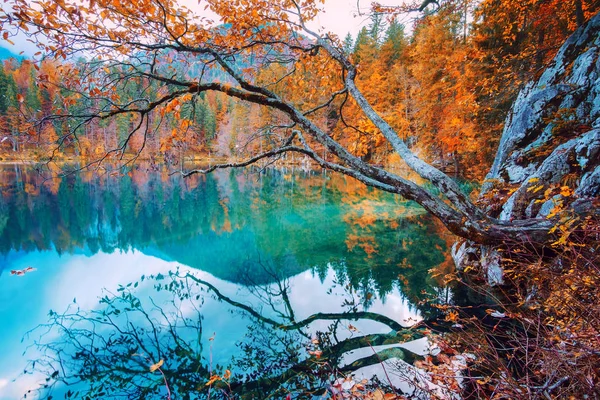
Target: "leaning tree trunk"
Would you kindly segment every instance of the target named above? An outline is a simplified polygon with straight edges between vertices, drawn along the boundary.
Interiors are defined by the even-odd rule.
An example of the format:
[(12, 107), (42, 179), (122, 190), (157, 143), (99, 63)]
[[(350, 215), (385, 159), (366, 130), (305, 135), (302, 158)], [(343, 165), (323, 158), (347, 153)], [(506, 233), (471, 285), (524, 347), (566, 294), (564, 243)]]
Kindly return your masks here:
[[(600, 13), (578, 29), (563, 45), (556, 56), (537, 81), (530, 83), (521, 90), (507, 118), (496, 157), (483, 185), (479, 200), (481, 204), (485, 204), (490, 215), (504, 221), (547, 217), (564, 210), (572, 210), (574, 214), (587, 212), (597, 213), (600, 204)], [(461, 241), (453, 247), (453, 256), (458, 268), (479, 265), (487, 275), (488, 283), (492, 285), (502, 283), (503, 277), (500, 257), (495, 247), (478, 245), (469, 241)]]

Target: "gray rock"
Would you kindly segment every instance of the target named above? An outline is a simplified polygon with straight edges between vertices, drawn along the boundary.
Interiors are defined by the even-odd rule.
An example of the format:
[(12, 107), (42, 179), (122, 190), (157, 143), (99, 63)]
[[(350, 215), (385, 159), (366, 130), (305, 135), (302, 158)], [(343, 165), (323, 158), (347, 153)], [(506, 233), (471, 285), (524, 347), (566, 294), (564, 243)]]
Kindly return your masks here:
[(600, 196), (600, 165), (592, 171), (585, 174), (581, 179), (579, 186), (575, 192), (578, 197), (596, 197)]
[[(495, 185), (510, 185), (516, 189), (505, 201), (499, 211), (499, 219), (505, 221), (526, 218), (546, 218), (557, 203), (575, 204), (600, 195), (600, 13), (585, 25), (577, 30), (561, 47), (553, 61), (537, 81), (527, 84), (518, 95), (507, 117), (495, 160), (482, 187), (481, 196), (485, 196)], [(483, 269), (490, 287), (504, 283), (501, 255), (492, 246), (479, 246), (470, 242), (462, 242), (454, 246), (452, 255), (458, 268), (463, 269), (468, 265), (477, 265)], [(574, 191), (574, 196), (555, 195), (548, 200), (546, 189), (567, 185)]]
[(489, 286), (493, 286), (502, 285), (504, 282), (504, 272), (501, 266), (501, 257), (499, 253), (494, 249), (488, 246), (483, 246), (481, 252), (481, 264), (486, 274), (487, 282)]
[(559, 195), (555, 195), (550, 199), (544, 202), (541, 207), (538, 213), (537, 212), (537, 217), (547, 217), (555, 206), (558, 205), (563, 196)]

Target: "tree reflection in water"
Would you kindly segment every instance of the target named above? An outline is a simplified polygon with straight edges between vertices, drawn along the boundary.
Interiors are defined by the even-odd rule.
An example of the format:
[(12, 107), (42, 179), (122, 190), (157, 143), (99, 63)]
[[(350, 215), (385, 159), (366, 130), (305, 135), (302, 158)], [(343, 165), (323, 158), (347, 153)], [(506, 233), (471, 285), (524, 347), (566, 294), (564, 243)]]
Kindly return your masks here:
[[(30, 363), (28, 373), (40, 373), (46, 378), (43, 386), (31, 393), (43, 398), (64, 394), (65, 398), (123, 398), (146, 399), (171, 397), (183, 399), (204, 398), (284, 398), (289, 394), (295, 399), (327, 394), (335, 379), (346, 376), (360, 368), (395, 358), (411, 364), (423, 357), (399, 346), (375, 351), (375, 346), (401, 344), (423, 337), (427, 325), (421, 322), (410, 329), (383, 315), (361, 310), (351, 287), (344, 284), (343, 311), (338, 313), (316, 313), (302, 320), (296, 317), (289, 298), (289, 285), (286, 279), (277, 278), (276, 273), (263, 265), (266, 272), (273, 275), (276, 283), (247, 286), (257, 302), (239, 302), (192, 272), (175, 271), (166, 276), (159, 274), (120, 287), (114, 292), (106, 291), (98, 309), (82, 310), (74, 303), (63, 314), (51, 311), (49, 322), (30, 332), (29, 336), (36, 338), (35, 351), (40, 356)], [(207, 339), (211, 349), (206, 349), (207, 337), (215, 334), (203, 331), (203, 305), (208, 296), (216, 299), (240, 319), (247, 320), (248, 329), (229, 365), (212, 365), (212, 338)], [(372, 320), (386, 325), (390, 332), (369, 334), (359, 332), (352, 324), (357, 320)], [(350, 351), (369, 348), (369, 355), (347, 363), (344, 358)], [(155, 294), (144, 299), (135, 295), (139, 285), (153, 285)], [(316, 331), (311, 324), (328, 320), (327, 328)], [(241, 329), (242, 325), (229, 328)]]
[[(200, 398), (220, 396), (256, 398), (295, 396), (299, 398), (326, 391), (333, 379), (390, 357), (413, 362), (420, 356), (401, 348), (372, 350), (376, 346), (406, 342), (422, 336), (424, 324), (408, 331), (397, 321), (371, 311), (373, 303), (400, 291), (410, 310), (431, 321), (438, 314), (422, 299), (437, 296), (445, 290), (427, 272), (437, 267), (442, 278), (449, 259), (446, 249), (451, 237), (440, 235), (437, 224), (413, 203), (368, 188), (350, 179), (309, 171), (267, 170), (259, 175), (233, 170), (184, 180), (161, 171), (146, 171), (140, 164), (125, 174), (94, 175), (87, 172), (50, 180), (18, 166), (0, 176), (0, 256), (40, 252), (77, 253), (89, 256), (133, 251), (187, 268), (169, 276), (155, 275), (150, 282), (158, 290), (149, 297), (138, 290), (149, 285), (148, 277), (112, 292), (107, 291), (97, 310), (81, 309), (76, 302), (64, 313), (51, 313), (49, 323), (33, 331), (41, 356), (27, 368), (47, 376), (47, 386), (37, 394), (86, 398), (165, 398), (168, 386), (173, 398)], [(214, 332), (204, 332), (207, 303), (218, 301), (224, 312), (236, 313), (230, 330), (242, 330), (234, 358), (221, 366), (211, 362), (211, 352), (220, 350), (218, 341), (208, 341)], [(333, 292), (322, 310), (312, 308), (308, 317), (294, 309), (290, 296), (290, 280), (307, 273), (317, 277), (324, 286), (335, 275)], [(245, 293), (245, 299), (199, 277), (209, 274)], [(382, 324), (388, 331), (355, 331), (356, 320)], [(228, 369), (232, 372), (227, 385), (222, 379), (205, 386), (216, 375), (223, 377)], [(161, 360), (165, 363), (150, 372)]]
[[(288, 172), (269, 169), (260, 175), (239, 171), (223, 171), (212, 175), (185, 179), (137, 166), (127, 174), (97, 175), (86, 172), (61, 178), (48, 179), (31, 170), (15, 165), (15, 171), (0, 167), (0, 256), (16, 251), (54, 251), (60, 254), (82, 252), (90, 254), (133, 250), (202, 270), (227, 281), (237, 282), (247, 269), (261, 262), (270, 262), (289, 277), (311, 269), (323, 278), (331, 267), (362, 292), (365, 307), (374, 294), (383, 297), (399, 286), (413, 305), (423, 299), (422, 292), (434, 294), (437, 283), (429, 277), (428, 270), (448, 260), (447, 244), (453, 240), (435, 221), (412, 202), (367, 187), (352, 179), (310, 171)], [(271, 282), (269, 274), (253, 271), (253, 283)]]

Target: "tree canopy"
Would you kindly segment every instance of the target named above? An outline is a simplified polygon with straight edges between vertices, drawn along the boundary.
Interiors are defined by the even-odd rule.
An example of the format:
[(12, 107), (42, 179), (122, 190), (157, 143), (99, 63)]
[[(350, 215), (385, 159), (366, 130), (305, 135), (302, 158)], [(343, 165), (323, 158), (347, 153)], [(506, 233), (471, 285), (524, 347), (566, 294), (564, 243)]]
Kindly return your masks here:
[[(322, 167), (354, 178), (370, 186), (414, 200), (462, 239), (454, 248), (453, 257), (463, 276), (474, 270), (479, 287), (500, 286), (506, 292), (489, 294), (504, 311), (484, 310), (495, 323), (483, 328), (467, 316), (478, 351), (488, 352), (480, 359), (493, 360), (479, 368), (487, 379), (473, 383), (473, 394), (497, 393), (491, 382), (500, 382), (510, 398), (526, 394), (550, 397), (550, 393), (569, 382), (565, 393), (597, 393), (598, 297), (598, 204), (600, 192), (600, 111), (598, 104), (600, 5), (597, 0), (544, 1), (476, 0), (419, 1), (404, 7), (391, 8), (373, 4), (371, 22), (354, 41), (311, 30), (308, 24), (320, 13), (318, 0), (206, 0), (193, 10), (170, 0), (107, 1), (51, 0), (9, 0), (0, 9), (2, 37), (10, 42), (12, 35), (25, 35), (40, 47), (41, 62), (6, 63), (0, 73), (0, 85), (8, 95), (0, 101), (3, 140), (10, 139), (14, 148), (31, 145), (37, 136), (50, 144), (46, 149), (85, 148), (87, 167), (100, 167), (114, 161), (125, 165), (136, 161), (148, 145), (159, 149), (184, 177), (259, 163), (263, 166), (297, 153)], [(497, 144), (498, 150), (477, 201), (465, 193), (455, 179), (442, 171), (446, 166), (489, 164)], [(235, 157), (203, 169), (186, 169), (181, 155), (215, 138)], [(409, 39), (394, 17), (405, 11), (421, 11)], [(458, 322), (460, 307), (445, 309), (447, 322)], [(556, 376), (557, 367), (569, 372), (567, 378)], [(436, 164), (426, 162), (427, 152), (435, 154)], [(209, 9), (215, 21), (202, 12)], [(412, 171), (409, 177), (398, 166)]]
[[(86, 58), (86, 62), (64, 67), (61, 71), (66, 92), (62, 94), (62, 103), (36, 126), (41, 129), (48, 124), (69, 124), (70, 128), (59, 139), (59, 143), (76, 138), (81, 128), (113, 119), (127, 119), (126, 133), (116, 147), (105, 151), (95, 162), (122, 156), (124, 150), (135, 143), (140, 150), (156, 125), (169, 115), (174, 115), (173, 137), (190, 131), (194, 120), (185, 111), (202, 93), (216, 91), (237, 99), (267, 107), (275, 111), (276, 119), (264, 132), (268, 146), (244, 161), (214, 166), (210, 169), (244, 166), (260, 160), (277, 158), (293, 151), (310, 157), (320, 166), (346, 174), (370, 185), (414, 200), (440, 219), (453, 233), (482, 242), (491, 242), (521, 235), (534, 236), (538, 242), (545, 242), (552, 224), (545, 220), (516, 220), (509, 223), (492, 218), (470, 201), (451, 178), (418, 157), (408, 148), (401, 132), (397, 132), (375, 109), (357, 85), (361, 70), (343, 50), (343, 45), (337, 37), (313, 32), (305, 25), (319, 13), (319, 2), (276, 1), (207, 1), (204, 7), (219, 16), (224, 25), (217, 26), (212, 20), (173, 1), (141, 1), (125, 3), (116, 1), (94, 1), (84, 4), (77, 1), (45, 1), (33, 3), (17, 0), (3, 6), (1, 17), (5, 40), (16, 31), (26, 34), (46, 53), (63, 59)], [(444, 195), (445, 199), (391, 171), (366, 161), (358, 149), (344, 146), (331, 135), (326, 116), (338, 109), (341, 114), (349, 98), (380, 139), (388, 144), (404, 163)], [(42, 86), (53, 86), (51, 76), (41, 75), (37, 78)], [(86, 100), (85, 110), (68, 107), (81, 97)], [(208, 170), (181, 171), (185, 175), (208, 172)], [(320, 71), (307, 79), (306, 71)], [(260, 72), (269, 69), (270, 75)]]

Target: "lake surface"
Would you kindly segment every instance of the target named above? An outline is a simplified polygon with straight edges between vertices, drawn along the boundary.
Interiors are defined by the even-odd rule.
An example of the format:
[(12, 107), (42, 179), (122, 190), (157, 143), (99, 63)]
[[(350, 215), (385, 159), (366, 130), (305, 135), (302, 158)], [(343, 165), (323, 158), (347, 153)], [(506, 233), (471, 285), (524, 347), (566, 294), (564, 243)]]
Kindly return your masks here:
[[(322, 394), (334, 380), (349, 373), (348, 363), (374, 355), (372, 346), (348, 346), (354, 338), (389, 332), (431, 316), (434, 311), (421, 300), (446, 295), (427, 271), (449, 266), (447, 235), (421, 208), (398, 197), (367, 188), (353, 180), (324, 172), (299, 170), (227, 171), (185, 179), (139, 166), (126, 173), (83, 173), (51, 179), (23, 166), (7, 165), (0, 168), (0, 399), (15, 399), (23, 397), (90, 398), (250, 398), (308, 398)], [(370, 363), (354, 370), (357, 379), (381, 374), (381, 363)], [(425, 349), (421, 339), (403, 346), (417, 353)]]

